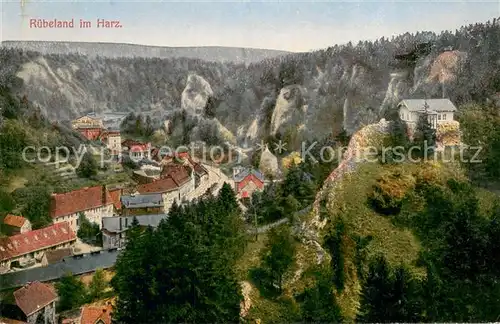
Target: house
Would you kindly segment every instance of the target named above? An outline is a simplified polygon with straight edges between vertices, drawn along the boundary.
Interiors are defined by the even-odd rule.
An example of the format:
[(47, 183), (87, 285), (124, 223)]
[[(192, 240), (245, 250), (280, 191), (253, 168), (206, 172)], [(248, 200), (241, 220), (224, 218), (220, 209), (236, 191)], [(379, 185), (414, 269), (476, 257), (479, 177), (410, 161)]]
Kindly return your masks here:
[[(55, 304), (58, 297), (54, 289), (50, 286), (40, 282), (36, 281), (27, 284), (13, 293), (15, 306), (6, 311), (2, 310), (2, 315), (17, 320), (32, 324), (37, 324), (41, 323), (50, 324), (56, 323), (55, 318)], [(8, 323), (10, 321), (4, 321)]]
[(61, 222), (50, 226), (20, 234), (0, 239), (0, 266), (4, 269), (9, 270), (13, 264), (21, 266), (26, 264), (35, 263), (41, 260), (45, 252), (62, 248), (67, 248), (72, 247), (76, 240), (76, 235), (68, 222)]
[(237, 198), (250, 198), (254, 191), (263, 191), (265, 179), (261, 172), (255, 170), (249, 169), (236, 168), (233, 171), (234, 188)]
[(200, 163), (196, 161), (192, 158), (188, 152), (180, 152), (182, 153), (171, 154), (164, 156), (159, 162), (163, 165), (168, 165), (174, 163), (179, 163), (190, 167), (194, 171), (195, 179), (195, 188), (208, 182), (209, 174), (207, 169)]
[(151, 143), (142, 143), (131, 139), (127, 139), (121, 143), (122, 151), (123, 154), (128, 156), (134, 161), (138, 161), (144, 159), (151, 160)]
[(21, 216), (17, 216), (10, 214), (8, 214), (4, 219), (2, 228), (7, 234), (11, 235), (28, 232), (29, 231), (31, 231), (31, 223), (25, 218)]
[(419, 116), (424, 113), (428, 113), (428, 120), (432, 128), (436, 129), (439, 123), (440, 124), (454, 121), (454, 113), (457, 109), (449, 99), (404, 99), (398, 105), (399, 116), (405, 123), (414, 125), (419, 121)]
[(80, 324), (111, 324), (112, 316), (112, 305), (108, 303), (104, 306), (86, 306), (82, 307), (80, 319)]
[(93, 187), (87, 187), (69, 192), (56, 194), (51, 194), (50, 213), (54, 223), (65, 222), (70, 222), (72, 231), (77, 232), (79, 225), (79, 218), (81, 212), (86, 219), (101, 226), (102, 218), (114, 216), (115, 212), (115, 205), (119, 203), (119, 198), (115, 197), (118, 201), (116, 203), (105, 186), (95, 186)]
[(148, 214), (146, 215), (140, 215), (123, 217), (114, 217), (103, 219), (102, 235), (103, 239), (103, 248), (107, 249), (123, 247), (126, 242), (126, 232), (130, 227), (135, 216), (140, 226), (146, 227), (149, 226), (156, 228), (162, 220), (168, 218), (167, 214)]
[(110, 151), (112, 156), (113, 155), (118, 156), (122, 151), (121, 138), (120, 131), (113, 131), (109, 130), (107, 131), (103, 131), (100, 136), (100, 139), (106, 146)]
[(104, 128), (102, 120), (88, 116), (84, 116), (72, 121), (72, 128), (77, 131), (89, 140), (98, 140)]
[(162, 172), (159, 179), (150, 183), (143, 184), (138, 186), (137, 191), (141, 195), (161, 194), (163, 199), (163, 206), (165, 210), (169, 210), (175, 200), (179, 203), (185, 200), (189, 200), (189, 194), (195, 189), (195, 180), (190, 169), (186, 166), (177, 164), (170, 164), (163, 167)]
[(164, 212), (163, 198), (161, 194), (138, 195), (132, 194), (134, 195), (124, 196), (121, 197), (122, 211), (122, 216), (144, 215), (149, 214), (159, 214)]

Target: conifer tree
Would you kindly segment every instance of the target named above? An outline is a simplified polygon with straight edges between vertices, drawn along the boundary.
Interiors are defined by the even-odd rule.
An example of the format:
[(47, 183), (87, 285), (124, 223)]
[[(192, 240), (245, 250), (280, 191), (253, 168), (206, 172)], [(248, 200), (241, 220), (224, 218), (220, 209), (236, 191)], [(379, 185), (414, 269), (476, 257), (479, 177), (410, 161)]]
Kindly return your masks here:
[(413, 144), (414, 146), (418, 146), (420, 148), (419, 153), (419, 157), (427, 157), (433, 154), (435, 149), (436, 141), (436, 130), (432, 128), (431, 124), (429, 121), (428, 103), (425, 103), (423, 111), (419, 116), (416, 128), (416, 132)]
[(342, 322), (341, 310), (336, 300), (331, 280), (332, 275), (330, 270), (326, 268), (319, 268), (314, 273), (315, 283), (312, 287), (305, 289), (304, 293), (300, 296), (302, 300), (301, 307), (301, 316), (303, 321), (307, 323), (338, 323)]
[(281, 291), (283, 286), (284, 276), (290, 267), (295, 261), (295, 257), (296, 245), (294, 239), (291, 235), (289, 227), (283, 227), (278, 229), (274, 228), (269, 232), (268, 241), (263, 254), (263, 262), (264, 268), (268, 273), (271, 280), (270, 284), (272, 285), (277, 284), (279, 290)]

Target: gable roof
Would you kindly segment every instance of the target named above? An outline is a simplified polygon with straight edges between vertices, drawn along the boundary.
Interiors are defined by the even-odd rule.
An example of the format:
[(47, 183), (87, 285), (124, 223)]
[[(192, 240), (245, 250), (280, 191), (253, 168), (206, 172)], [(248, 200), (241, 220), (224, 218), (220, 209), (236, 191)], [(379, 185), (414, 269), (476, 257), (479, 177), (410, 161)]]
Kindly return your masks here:
[(141, 194), (158, 193), (162, 193), (170, 191), (175, 190), (179, 187), (177, 183), (170, 177), (160, 179), (150, 183), (145, 184), (138, 186), (137, 191)]
[(13, 293), (17, 305), (23, 312), (27, 316), (28, 316), (49, 304), (57, 299), (57, 295), (53, 289), (47, 285), (40, 282), (36, 281), (25, 286), (17, 290)]
[(73, 214), (90, 209), (97, 208), (113, 203), (114, 201), (112, 197), (104, 186), (95, 186), (93, 187), (87, 187), (69, 192), (57, 194), (52, 194), (51, 200), (50, 217), (55, 218)]
[(161, 194), (150, 194), (146, 195), (130, 195), (121, 197), (121, 201), (125, 209), (126, 208), (140, 208), (155, 207), (159, 207), (163, 206), (163, 199)]
[(189, 164), (193, 169), (197, 175), (201, 176), (207, 174), (208, 174), (208, 170), (200, 163), (195, 161), (188, 152), (179, 152), (181, 153), (167, 154), (161, 159), (161, 162), (165, 165), (169, 165), (176, 164), (174, 161), (175, 158), (182, 160), (185, 163)]
[(265, 183), (252, 173), (250, 173), (239, 182), (236, 182), (237, 186), (237, 193), (240, 193), (242, 190), (244, 188), (249, 184), (253, 183), (257, 188), (262, 189), (263, 189)]
[(106, 324), (111, 324), (112, 305), (107, 305), (105, 306), (86, 306), (82, 307), (82, 311), (81, 315), (80, 324), (97, 324), (101, 323)]
[(448, 99), (405, 99), (400, 102), (397, 106), (403, 105), (407, 107), (409, 111), (414, 112), (423, 111), (426, 102), (430, 111), (443, 112), (453, 112), (457, 110), (453, 103)]
[(254, 175), (256, 178), (262, 182), (265, 180), (263, 175), (261, 172), (251, 169), (244, 169), (238, 173), (235, 176), (234, 174), (233, 180), (236, 182), (240, 182), (242, 181), (247, 177), (251, 175)]
[(15, 227), (22, 227), (25, 223), (27, 220), (27, 219), (21, 216), (17, 216), (10, 214), (8, 214), (4, 219), (4, 224)]
[(58, 245), (76, 240), (76, 235), (72, 230), (69, 222), (62, 222), (40, 229), (31, 231), (0, 239), (0, 261), (7, 260), (19, 256), (46, 248)]
[(160, 176), (162, 178), (171, 177), (179, 186), (183, 184), (189, 180), (190, 178), (190, 167), (179, 164), (174, 163), (170, 163), (163, 166)]

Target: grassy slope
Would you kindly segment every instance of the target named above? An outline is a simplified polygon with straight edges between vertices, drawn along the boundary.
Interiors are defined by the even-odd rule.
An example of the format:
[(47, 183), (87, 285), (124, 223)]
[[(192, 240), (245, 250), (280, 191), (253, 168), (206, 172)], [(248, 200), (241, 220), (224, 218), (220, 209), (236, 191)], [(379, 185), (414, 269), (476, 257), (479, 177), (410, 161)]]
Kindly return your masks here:
[[(360, 281), (357, 275), (355, 263), (355, 243), (351, 238), (355, 236), (366, 237), (371, 235), (372, 239), (366, 250), (367, 254), (367, 260), (379, 254), (383, 254), (391, 265), (406, 264), (417, 276), (422, 277), (426, 274), (423, 269), (415, 265), (421, 248), (419, 241), (410, 230), (399, 227), (393, 224), (389, 218), (376, 213), (367, 203), (367, 199), (373, 184), (383, 175), (397, 170), (411, 177), (431, 177), (432, 181), (442, 183), (451, 177), (462, 178), (461, 173), (457, 165), (449, 163), (403, 164), (396, 166), (367, 163), (359, 166), (356, 172), (344, 178), (340, 186), (333, 190), (335, 195), (330, 195), (329, 205), (330, 221), (341, 215), (347, 227), (347, 233), (343, 241), (343, 250), (345, 258), (344, 270), (346, 275), (345, 288), (342, 292), (337, 293), (337, 299), (347, 320), (354, 321), (359, 306), (361, 287)], [(300, 275), (316, 264), (316, 257), (315, 250), (310, 244), (301, 243), (298, 248), (296, 265), (292, 267), (287, 275), (284, 296), (292, 296), (301, 292), (309, 283), (310, 278)], [(247, 319), (261, 319), (267, 322), (278, 322), (283, 319), (283, 299), (272, 299), (262, 296), (254, 285), (251, 292), (252, 306)], [(248, 270), (260, 264), (259, 254), (265, 243), (265, 235), (260, 235), (258, 242), (251, 242), (247, 248), (248, 252), (242, 259), (238, 270), (241, 280), (248, 280)], [(484, 211), (491, 210), (495, 194), (478, 188), (478, 196)], [(329, 257), (323, 262), (328, 262)], [(321, 233), (321, 237), (327, 233)]]

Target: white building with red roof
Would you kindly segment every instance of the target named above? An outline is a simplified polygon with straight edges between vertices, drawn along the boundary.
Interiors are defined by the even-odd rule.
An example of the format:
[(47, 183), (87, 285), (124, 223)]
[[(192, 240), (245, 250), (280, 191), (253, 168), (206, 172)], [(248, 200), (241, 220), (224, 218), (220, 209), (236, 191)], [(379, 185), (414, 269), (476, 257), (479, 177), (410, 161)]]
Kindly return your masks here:
[(14, 262), (19, 263), (19, 265), (35, 260), (41, 261), (46, 251), (62, 248), (67, 248), (72, 247), (76, 240), (76, 235), (68, 222), (62, 222), (40, 229), (31, 231), (0, 239), (0, 266), (4, 272), (9, 270)]
[(185, 200), (189, 200), (190, 194), (195, 188), (195, 178), (192, 174), (194, 171), (187, 166), (180, 164), (169, 164), (164, 166), (159, 179), (150, 183), (145, 184), (138, 186), (137, 190), (141, 195), (156, 194), (161, 194), (163, 199), (163, 204), (164, 212), (168, 212), (175, 200), (179, 204)]
[(95, 186), (93, 187), (87, 187), (69, 192), (56, 194), (52, 194), (51, 198), (50, 213), (54, 223), (69, 222), (73, 231), (77, 232), (79, 227), (79, 217), (81, 212), (90, 222), (98, 224), (101, 228), (102, 224), (102, 218), (107, 217), (112, 217), (115, 213), (115, 205), (117, 208), (120, 204), (120, 195), (115, 193), (111, 194), (104, 186)]
[(146, 143), (139, 142), (131, 139), (127, 139), (121, 143), (122, 153), (128, 156), (135, 161), (139, 161), (142, 159), (151, 159), (151, 153), (152, 147), (150, 142)]

